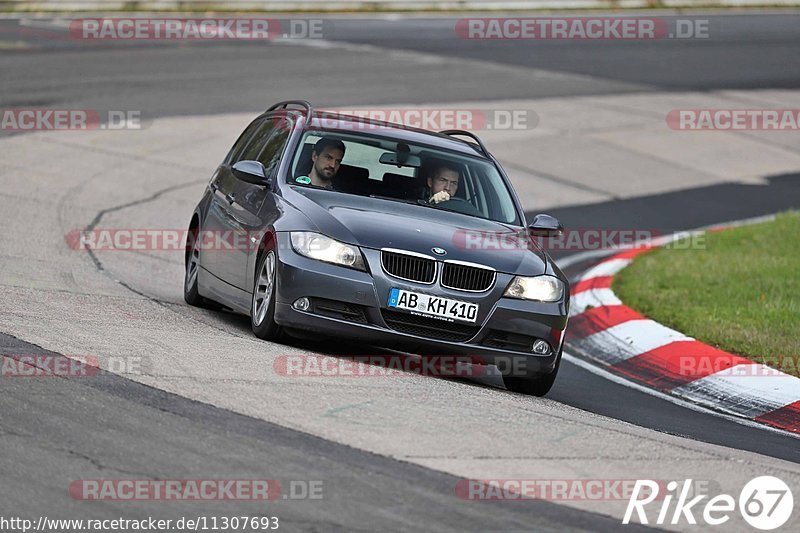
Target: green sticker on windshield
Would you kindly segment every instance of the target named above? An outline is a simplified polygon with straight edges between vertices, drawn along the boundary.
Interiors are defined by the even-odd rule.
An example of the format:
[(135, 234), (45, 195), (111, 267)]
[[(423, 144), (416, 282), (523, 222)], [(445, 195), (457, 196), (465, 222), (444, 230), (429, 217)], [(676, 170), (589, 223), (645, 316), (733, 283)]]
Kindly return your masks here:
[(298, 177), (294, 180), (298, 183), (305, 184), (309, 184), (311, 183), (311, 179), (307, 176), (301, 176), (299, 177)]

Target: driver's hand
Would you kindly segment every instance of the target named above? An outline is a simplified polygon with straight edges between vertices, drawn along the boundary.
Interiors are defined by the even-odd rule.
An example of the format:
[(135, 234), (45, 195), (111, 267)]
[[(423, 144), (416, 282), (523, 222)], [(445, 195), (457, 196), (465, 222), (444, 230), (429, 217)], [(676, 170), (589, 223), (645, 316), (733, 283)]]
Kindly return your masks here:
[(450, 194), (446, 191), (440, 191), (431, 197), (429, 202), (433, 204), (438, 204), (436, 203), (444, 202), (450, 200)]

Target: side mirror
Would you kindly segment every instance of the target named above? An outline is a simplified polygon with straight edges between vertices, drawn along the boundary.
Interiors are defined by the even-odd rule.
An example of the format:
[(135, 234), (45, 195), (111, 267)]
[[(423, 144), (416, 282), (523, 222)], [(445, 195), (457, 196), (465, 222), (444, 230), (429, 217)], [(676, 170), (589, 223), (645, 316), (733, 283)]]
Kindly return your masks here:
[(564, 229), (561, 223), (556, 218), (546, 214), (539, 214), (534, 217), (534, 219), (528, 227), (530, 233), (535, 236), (546, 237), (550, 237), (562, 234)]
[(266, 175), (266, 170), (263, 164), (257, 161), (249, 160), (244, 160), (236, 163), (232, 166), (232, 171), (235, 177), (243, 181), (257, 185), (265, 186), (270, 185)]

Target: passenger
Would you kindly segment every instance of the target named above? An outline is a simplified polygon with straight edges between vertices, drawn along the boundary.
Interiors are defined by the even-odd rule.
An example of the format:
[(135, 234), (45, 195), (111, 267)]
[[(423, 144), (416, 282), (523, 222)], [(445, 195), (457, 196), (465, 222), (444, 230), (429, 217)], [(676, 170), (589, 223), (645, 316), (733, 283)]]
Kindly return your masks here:
[(444, 162), (435, 164), (433, 172), (427, 178), (428, 193), (427, 202), (433, 204), (448, 201), (455, 195), (458, 189), (460, 175), (456, 166), (452, 164)]
[(344, 144), (341, 140), (330, 137), (323, 137), (318, 140), (313, 149), (311, 157), (312, 161), (312, 167), (308, 176), (301, 176), (295, 179), (296, 183), (307, 184), (328, 189), (333, 189), (333, 179), (336, 175), (339, 169), (345, 153), (346, 148)]

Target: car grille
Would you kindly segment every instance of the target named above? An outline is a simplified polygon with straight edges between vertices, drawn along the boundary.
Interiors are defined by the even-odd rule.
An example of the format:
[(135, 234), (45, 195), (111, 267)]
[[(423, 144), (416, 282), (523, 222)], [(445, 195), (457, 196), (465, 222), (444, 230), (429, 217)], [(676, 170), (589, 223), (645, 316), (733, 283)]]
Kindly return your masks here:
[(464, 265), (450, 262), (445, 262), (443, 266), (441, 285), (448, 288), (467, 291), (482, 292), (491, 288), (494, 283), (496, 272), (493, 270)]
[(531, 352), (533, 344), (536, 338), (532, 336), (496, 330), (491, 330), (482, 343), (484, 345), (490, 347), (515, 351)]
[(382, 315), (387, 325), (391, 328), (401, 332), (428, 338), (457, 342), (467, 341), (476, 335), (480, 327), (450, 322), (393, 311), (382, 310)]
[(434, 282), (436, 270), (436, 262), (431, 259), (384, 250), (381, 253), (381, 261), (383, 269), (389, 274), (402, 279), (421, 283), (430, 284)]

